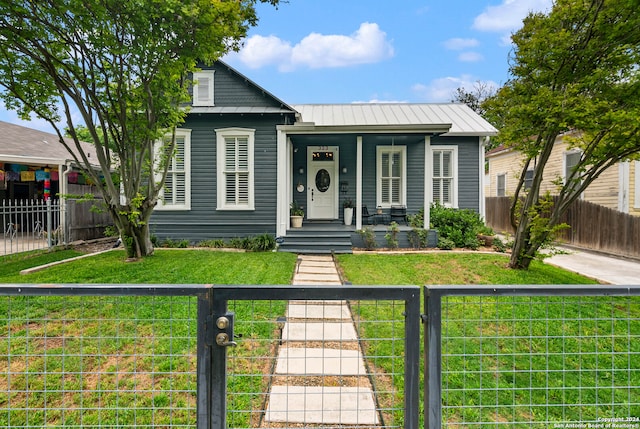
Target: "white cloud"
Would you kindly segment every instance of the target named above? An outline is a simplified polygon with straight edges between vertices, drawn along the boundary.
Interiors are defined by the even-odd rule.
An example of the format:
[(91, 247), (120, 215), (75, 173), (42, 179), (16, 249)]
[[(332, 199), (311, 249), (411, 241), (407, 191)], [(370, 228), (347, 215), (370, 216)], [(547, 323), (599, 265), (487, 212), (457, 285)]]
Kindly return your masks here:
[(292, 48), (290, 44), (274, 36), (266, 36), (255, 35), (248, 39), (245, 43), (241, 51), (237, 54), (239, 59), (247, 66), (254, 69), (262, 67), (271, 64), (276, 64), (288, 61), (291, 54)]
[[(463, 75), (459, 77), (446, 77), (432, 80), (429, 84), (417, 84), (413, 85), (412, 90), (418, 97), (427, 102), (450, 102), (457, 88), (465, 88), (470, 93), (479, 80), (470, 75)], [(494, 81), (484, 81), (483, 83), (497, 88), (499, 87)]]
[(479, 40), (475, 39), (452, 38), (444, 42), (445, 48), (451, 50), (461, 50), (465, 49), (479, 46)]
[(484, 58), (482, 54), (475, 52), (470, 52), (472, 51), (468, 52), (462, 52), (458, 57), (459, 60), (463, 62), (478, 62), (483, 60)]
[(299, 67), (314, 68), (329, 68), (344, 67), (360, 64), (375, 63), (389, 58), (394, 55), (393, 47), (385, 32), (381, 31), (377, 23), (362, 23), (357, 31), (350, 35), (325, 35), (317, 33), (312, 33), (305, 37), (298, 43), (294, 45), (275, 36), (266, 37), (257, 35), (247, 39), (244, 46), (238, 54), (234, 55), (247, 66), (257, 68), (269, 65), (277, 65), (281, 71), (290, 71)]
[(473, 24), (473, 28), (480, 31), (499, 32), (510, 32), (521, 27), (523, 20), (529, 12), (546, 12), (552, 7), (553, 0), (503, 0), (503, 3), (497, 6), (488, 6), (485, 11), (476, 17)]

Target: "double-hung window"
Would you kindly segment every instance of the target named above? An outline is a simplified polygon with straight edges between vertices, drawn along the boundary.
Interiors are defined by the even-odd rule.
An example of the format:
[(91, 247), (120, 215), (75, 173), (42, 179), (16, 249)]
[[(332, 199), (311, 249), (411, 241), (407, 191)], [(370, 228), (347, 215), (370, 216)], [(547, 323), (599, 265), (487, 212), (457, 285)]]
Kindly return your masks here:
[[(564, 153), (564, 180), (565, 184), (566, 184), (576, 168), (582, 156), (582, 152), (578, 150), (567, 152)], [(578, 171), (573, 178), (573, 180), (579, 183), (582, 182)]]
[(437, 146), (432, 146), (432, 168), (433, 174), (432, 178), (433, 190), (433, 201), (447, 207), (457, 207), (457, 185), (456, 181), (457, 169), (457, 147)]
[(239, 128), (216, 129), (217, 142), (217, 210), (254, 210), (254, 138), (255, 130)]
[(193, 72), (193, 106), (214, 106), (214, 71), (212, 70)]
[(191, 130), (185, 129), (177, 129), (175, 133), (175, 144), (173, 152), (170, 152), (171, 134), (167, 135), (160, 141), (156, 145), (156, 168), (162, 167), (166, 161), (168, 164), (167, 174), (166, 176), (164, 186), (160, 194), (160, 202), (156, 208), (162, 210), (190, 210), (191, 197), (190, 170), (190, 148)]
[(498, 197), (502, 197), (506, 196), (506, 174), (502, 173), (503, 174), (498, 174), (496, 177), (496, 184), (497, 182), (496, 191), (496, 196)]
[(405, 205), (406, 197), (406, 146), (377, 146), (377, 206), (390, 207), (394, 205)]

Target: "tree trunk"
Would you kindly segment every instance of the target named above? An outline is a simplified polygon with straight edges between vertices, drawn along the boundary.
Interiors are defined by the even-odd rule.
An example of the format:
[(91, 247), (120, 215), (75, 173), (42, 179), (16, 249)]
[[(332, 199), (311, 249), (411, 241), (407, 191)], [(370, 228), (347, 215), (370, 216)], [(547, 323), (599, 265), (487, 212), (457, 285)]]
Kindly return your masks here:
[(111, 207), (110, 209), (114, 218), (127, 254), (127, 257), (137, 259), (154, 254), (154, 248), (150, 238), (149, 220), (154, 208), (144, 205), (133, 213), (130, 207)]

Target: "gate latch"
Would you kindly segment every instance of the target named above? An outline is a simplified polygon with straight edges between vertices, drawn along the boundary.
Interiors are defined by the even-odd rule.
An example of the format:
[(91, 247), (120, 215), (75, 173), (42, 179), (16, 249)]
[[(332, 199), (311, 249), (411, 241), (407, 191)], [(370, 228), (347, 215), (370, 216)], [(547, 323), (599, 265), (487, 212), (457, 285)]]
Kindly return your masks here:
[(233, 346), (237, 346), (237, 343), (233, 339), (233, 325), (234, 313), (228, 313), (225, 315), (217, 318), (215, 324), (218, 331), (215, 337), (215, 341), (218, 346), (223, 347)]

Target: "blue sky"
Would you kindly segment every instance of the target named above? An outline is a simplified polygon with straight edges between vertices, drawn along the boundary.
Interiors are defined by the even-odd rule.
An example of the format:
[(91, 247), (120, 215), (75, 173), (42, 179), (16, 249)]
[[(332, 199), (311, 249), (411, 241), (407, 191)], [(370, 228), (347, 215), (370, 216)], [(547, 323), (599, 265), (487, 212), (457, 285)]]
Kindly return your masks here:
[[(276, 8), (262, 4), (258, 5), (259, 24), (249, 32), (242, 51), (228, 55), (223, 59), (239, 71), (277, 97), (288, 103), (417, 102), (448, 102), (457, 87), (472, 88), (477, 80), (499, 88), (508, 78), (508, 58), (511, 48), (509, 35), (520, 27), (528, 11), (548, 11), (553, 0), (291, 0)], [(23, 122), (0, 104), (0, 120), (48, 131), (49, 127), (40, 121)]]

